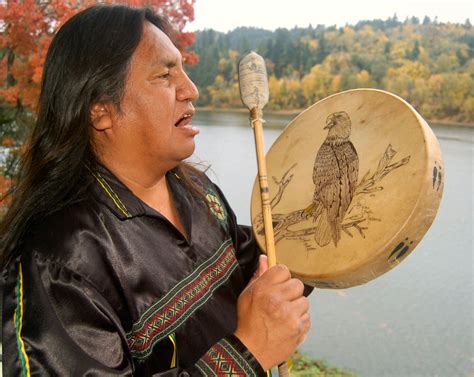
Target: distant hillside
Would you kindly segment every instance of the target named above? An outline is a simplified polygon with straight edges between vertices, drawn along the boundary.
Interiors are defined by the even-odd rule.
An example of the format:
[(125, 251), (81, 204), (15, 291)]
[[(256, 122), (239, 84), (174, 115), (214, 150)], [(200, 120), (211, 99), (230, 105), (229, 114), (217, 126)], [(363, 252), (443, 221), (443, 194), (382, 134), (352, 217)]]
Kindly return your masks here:
[(197, 32), (194, 48), (200, 58), (200, 64), (188, 68), (190, 76), (200, 89), (201, 96), (197, 105), (224, 108), (241, 107), (237, 81), (237, 62), (248, 50), (254, 50), (266, 58), (271, 99), (269, 108), (286, 110), (304, 108), (318, 100), (339, 91), (360, 87), (370, 87), (388, 90), (402, 96), (415, 106), (425, 118), (465, 122), (474, 122), (474, 29), (468, 19), (464, 24), (439, 23), (426, 17), (423, 21), (413, 18), (400, 22), (395, 16), (386, 20), (362, 21), (355, 25), (342, 27), (310, 26), (306, 28), (278, 29), (274, 32), (256, 28), (241, 27), (227, 33), (207, 30)]

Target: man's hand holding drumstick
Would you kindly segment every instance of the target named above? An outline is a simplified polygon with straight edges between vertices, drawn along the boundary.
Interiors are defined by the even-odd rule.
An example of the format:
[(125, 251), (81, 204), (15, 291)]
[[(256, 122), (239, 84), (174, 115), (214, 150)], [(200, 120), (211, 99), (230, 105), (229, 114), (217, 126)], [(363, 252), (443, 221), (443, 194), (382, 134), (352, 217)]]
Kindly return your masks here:
[(307, 298), (303, 296), (304, 285), (300, 280), (292, 278), (287, 267), (283, 265), (277, 265), (268, 269), (267, 256), (261, 256), (259, 267), (255, 276), (241, 294), (238, 301), (238, 325), (235, 334), (246, 346), (265, 370), (286, 361), (305, 338), (310, 328), (309, 302)]
[(283, 265), (276, 265), (275, 249), (264, 150), (262, 123), (262, 109), (268, 101), (268, 84), (265, 63), (262, 57), (252, 52), (241, 60), (239, 67), (239, 80), (242, 101), (250, 111), (251, 117), (251, 123), (254, 130), (265, 234), (265, 247), (268, 258), (261, 257), (257, 274), (241, 294), (238, 301), (238, 317), (236, 335), (247, 347), (266, 370), (280, 363), (280, 376), (288, 376), (286, 361), (297, 347), (305, 338), (310, 328), (309, 304), (307, 299), (303, 296), (304, 286), (302, 282), (292, 278), (289, 269)]

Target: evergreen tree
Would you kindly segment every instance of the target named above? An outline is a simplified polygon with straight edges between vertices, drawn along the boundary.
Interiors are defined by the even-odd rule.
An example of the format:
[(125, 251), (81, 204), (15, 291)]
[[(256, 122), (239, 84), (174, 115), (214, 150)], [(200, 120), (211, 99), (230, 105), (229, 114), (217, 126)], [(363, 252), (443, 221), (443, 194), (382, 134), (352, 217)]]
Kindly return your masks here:
[(317, 25), (304, 28), (278, 29), (273, 32), (256, 28), (238, 28), (225, 34), (209, 30), (197, 32), (194, 50), (200, 57), (200, 63), (189, 68), (190, 77), (198, 84), (201, 94), (198, 105), (209, 105), (221, 107), (241, 107), (236, 74), (237, 60), (250, 48), (255, 50), (265, 58), (270, 81), (270, 101), (267, 108), (290, 110), (307, 106), (324, 97), (339, 91), (360, 87), (372, 87), (389, 90), (403, 97), (415, 106), (425, 117), (470, 122), (474, 122), (474, 32), (469, 20), (462, 24), (443, 24), (424, 16), (422, 24), (416, 17), (409, 17), (401, 24), (396, 14), (385, 20), (360, 21), (354, 26), (341, 27)]

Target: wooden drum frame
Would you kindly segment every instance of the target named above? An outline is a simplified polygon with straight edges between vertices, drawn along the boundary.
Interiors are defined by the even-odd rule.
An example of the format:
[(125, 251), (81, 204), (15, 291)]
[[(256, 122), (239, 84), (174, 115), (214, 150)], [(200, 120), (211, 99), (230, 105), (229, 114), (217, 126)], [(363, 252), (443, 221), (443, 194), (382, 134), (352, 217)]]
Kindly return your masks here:
[[(438, 142), (426, 121), (404, 100), (388, 92), (372, 89), (356, 89), (333, 95), (318, 102), (301, 113), (288, 125), (272, 146), (266, 156), (277, 262), (287, 265), (294, 276), (313, 286), (321, 288), (345, 288), (366, 283), (396, 266), (410, 253), (421, 240), (434, 220), (443, 193), (444, 167)], [(251, 210), (252, 226), (260, 247), (265, 251), (265, 244), (258, 178), (253, 187)]]

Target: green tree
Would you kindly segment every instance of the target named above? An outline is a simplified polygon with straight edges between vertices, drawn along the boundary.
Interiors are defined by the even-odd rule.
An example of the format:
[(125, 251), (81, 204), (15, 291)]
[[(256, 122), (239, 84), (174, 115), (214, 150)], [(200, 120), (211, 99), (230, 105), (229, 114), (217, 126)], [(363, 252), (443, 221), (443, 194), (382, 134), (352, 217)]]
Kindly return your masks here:
[[(372, 87), (389, 90), (403, 97), (429, 118), (474, 122), (472, 115), (472, 92), (466, 89), (472, 82), (474, 75), (474, 30), (467, 24), (440, 23), (425, 16), (421, 24), (417, 18), (407, 18), (402, 24), (395, 15), (387, 20), (362, 21), (353, 26), (348, 25), (342, 28), (321, 26), (304, 28), (279, 29), (274, 32), (252, 28), (240, 28), (227, 33), (214, 33), (213, 40), (203, 41), (209, 31), (198, 33), (196, 45), (203, 49), (198, 51), (202, 58), (207, 51), (214, 51), (211, 57), (190, 70), (192, 78), (198, 82), (205, 77), (205, 85), (201, 86), (200, 104), (220, 103), (226, 106), (241, 106), (240, 102), (233, 99), (229, 92), (236, 84), (236, 79), (232, 72), (228, 51), (232, 50), (241, 55), (246, 52), (238, 49), (245, 40), (265, 58), (270, 81), (270, 99), (269, 108), (280, 109), (290, 109), (312, 104), (317, 100), (339, 91), (360, 87)], [(208, 91), (214, 86), (218, 99), (213, 101)], [(218, 74), (222, 76), (224, 82), (215, 79)], [(461, 104), (459, 98), (466, 96)], [(194, 75), (199, 69), (202, 74)]]

